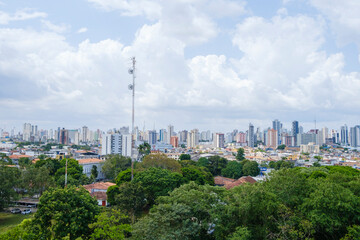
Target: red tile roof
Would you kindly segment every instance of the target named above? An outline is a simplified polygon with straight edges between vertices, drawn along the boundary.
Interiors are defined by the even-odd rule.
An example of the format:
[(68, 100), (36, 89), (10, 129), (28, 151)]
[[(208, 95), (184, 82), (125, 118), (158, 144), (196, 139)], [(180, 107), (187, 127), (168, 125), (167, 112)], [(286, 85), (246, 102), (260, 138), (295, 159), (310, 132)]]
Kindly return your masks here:
[(238, 179), (233, 179), (220, 176), (215, 176), (214, 179), (215, 185), (223, 186), (227, 189), (230, 189), (236, 186), (237, 186), (241, 185), (245, 183), (250, 183), (252, 184), (256, 182), (257, 181), (253, 178), (249, 176), (244, 176)]
[(87, 159), (79, 159), (78, 162), (79, 164), (83, 164), (96, 163), (104, 162), (103, 160), (95, 158), (89, 158)]
[(83, 185), (83, 187), (91, 193), (93, 188), (94, 189), (106, 190), (111, 186), (117, 185), (115, 183), (107, 182), (97, 182), (92, 184), (87, 185)]

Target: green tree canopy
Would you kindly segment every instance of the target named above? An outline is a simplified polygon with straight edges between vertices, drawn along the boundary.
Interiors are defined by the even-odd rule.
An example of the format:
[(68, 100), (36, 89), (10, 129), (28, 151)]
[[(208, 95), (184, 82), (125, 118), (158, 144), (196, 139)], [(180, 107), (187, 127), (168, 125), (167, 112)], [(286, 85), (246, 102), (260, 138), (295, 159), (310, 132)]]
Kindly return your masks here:
[(207, 167), (209, 171), (213, 174), (213, 176), (221, 175), (221, 173), (222, 169), (226, 168), (227, 163), (228, 163), (227, 159), (221, 157), (217, 155), (216, 156), (212, 156), (208, 158), (208, 165), (204, 167)]
[(181, 164), (177, 161), (173, 159), (169, 158), (164, 154), (151, 154), (144, 157), (142, 162), (136, 165), (136, 169), (142, 170), (141, 169), (155, 168), (159, 168), (166, 169), (172, 171), (180, 172), (181, 166)]
[(3, 210), (10, 202), (10, 201), (18, 196), (15, 190), (15, 187), (17, 187), (19, 178), (20, 178), (20, 172), (18, 168), (4, 166), (0, 164), (0, 210)]
[(243, 165), (242, 171), (244, 176), (255, 176), (259, 175), (260, 171), (259, 167), (257, 162), (253, 161), (246, 161)]
[(245, 159), (244, 149), (243, 148), (239, 148), (237, 151), (236, 159), (239, 161), (241, 161)]
[(134, 226), (133, 235), (134, 239), (213, 239), (213, 231), (217, 222), (216, 212), (221, 212), (225, 209), (224, 200), (225, 188), (214, 187), (207, 185), (200, 186), (192, 182), (180, 187), (171, 192), (169, 196), (161, 197), (157, 200), (158, 204), (151, 209), (150, 214), (139, 220)]
[(110, 240), (119, 239), (119, 240), (128, 238), (130, 236), (131, 228), (130, 222), (128, 216), (127, 216), (119, 210), (115, 208), (110, 208), (104, 210), (97, 218), (96, 222), (89, 225), (90, 228), (93, 232), (90, 237), (91, 240)]
[(191, 160), (191, 158), (190, 154), (184, 154), (184, 153), (180, 155), (179, 160)]
[(166, 195), (175, 188), (180, 186), (184, 181), (184, 180), (181, 174), (176, 172), (172, 172), (168, 170), (159, 168), (150, 168), (142, 172), (137, 173), (133, 180), (134, 183), (140, 183), (144, 190), (147, 201), (149, 205), (152, 205), (157, 197)]
[(146, 198), (146, 193), (144, 190), (143, 186), (138, 182), (124, 182), (118, 189), (118, 193), (115, 197), (115, 203), (119, 208), (124, 210), (125, 211), (131, 216), (132, 222), (133, 224), (135, 221), (135, 217), (141, 215), (142, 211), (146, 204), (147, 203)]
[(193, 181), (198, 184), (201, 185), (207, 184), (214, 185), (214, 179), (211, 173), (206, 170), (206, 168), (194, 166), (189, 165), (191, 166), (181, 168), (181, 171), (184, 178), (185, 182), (188, 182)]
[(67, 236), (72, 240), (81, 237), (85, 238), (90, 235), (91, 231), (88, 224), (94, 223), (99, 210), (96, 199), (92, 198), (89, 193), (83, 188), (77, 188), (73, 186), (69, 186), (63, 189), (57, 188), (51, 188), (42, 195), (37, 212), (35, 214), (33, 221), (35, 225), (39, 227), (39, 231), (40, 239), (49, 239), (51, 238), (60, 239)]
[(234, 161), (229, 161), (226, 167), (222, 169), (221, 174), (221, 175), (225, 177), (237, 179), (241, 177), (242, 175), (242, 164), (240, 162)]
[(111, 180), (115, 179), (120, 172), (125, 170), (130, 167), (131, 167), (131, 159), (128, 157), (122, 156), (117, 154), (115, 155), (107, 155), (105, 159), (105, 162), (102, 167), (102, 171), (107, 179), (111, 179)]
[(277, 149), (280, 150), (284, 150), (286, 147), (286, 145), (284, 144), (282, 144), (278, 146)]

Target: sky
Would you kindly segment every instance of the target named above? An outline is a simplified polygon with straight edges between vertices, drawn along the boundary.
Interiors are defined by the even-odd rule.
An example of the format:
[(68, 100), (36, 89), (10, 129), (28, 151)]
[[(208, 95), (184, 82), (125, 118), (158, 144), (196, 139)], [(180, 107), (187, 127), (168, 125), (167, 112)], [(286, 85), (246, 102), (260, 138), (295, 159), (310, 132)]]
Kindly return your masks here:
[(92, 129), (108, 129), (131, 125), (131, 92), (127, 89), (133, 78), (127, 71), (131, 66), (131, 57), (136, 57), (135, 110), (135, 123), (140, 129), (165, 128), (170, 124), (175, 125), (175, 131), (197, 128), (201, 130), (228, 131), (235, 129), (246, 130), (250, 122), (256, 127), (267, 128), (273, 119), (279, 119), (290, 130), (292, 120), (298, 120), (305, 129), (313, 128), (315, 118), (318, 127), (326, 126), (338, 130), (343, 123), (352, 126), (360, 123), (360, 28), (360, 0), (253, 0), (249, 1), (211, 0), (65, 0), (59, 1), (37, 0), (0, 1), (0, 128), (22, 130), (22, 123), (29, 122), (43, 128), (78, 128), (85, 125)]

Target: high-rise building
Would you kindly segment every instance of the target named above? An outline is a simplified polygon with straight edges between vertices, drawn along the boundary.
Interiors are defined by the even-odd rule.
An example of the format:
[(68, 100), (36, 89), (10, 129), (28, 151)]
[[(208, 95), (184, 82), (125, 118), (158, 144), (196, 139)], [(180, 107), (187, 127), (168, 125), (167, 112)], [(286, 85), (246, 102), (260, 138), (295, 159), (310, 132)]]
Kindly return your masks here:
[(175, 148), (179, 147), (178, 146), (178, 137), (176, 136), (172, 136), (170, 140), (170, 144)]
[(155, 130), (151, 130), (149, 131), (148, 132), (148, 142), (151, 146), (152, 145), (156, 144), (157, 140), (157, 134)]
[(188, 148), (192, 148), (196, 147), (199, 143), (199, 134), (198, 129), (194, 129), (189, 132), (188, 131), (187, 140), (187, 146)]
[(167, 133), (166, 129), (160, 129), (159, 132), (159, 141), (165, 143), (167, 135)]
[(69, 131), (64, 128), (60, 130), (60, 134), (59, 143), (64, 145), (68, 145), (69, 143)]
[(358, 124), (357, 126), (351, 127), (350, 128), (350, 146), (355, 147), (360, 147), (360, 127)]
[(340, 133), (341, 140), (341, 144), (347, 146), (349, 144), (348, 133), (348, 128), (346, 124), (343, 126), (341, 126), (341, 135)]
[(278, 134), (277, 130), (273, 129), (269, 129), (267, 132), (266, 145), (268, 147), (272, 147), (270, 148), (276, 149), (278, 145)]
[(188, 131), (186, 130), (182, 130), (184, 131), (181, 131), (179, 135), (180, 135), (180, 140), (179, 138), (180, 143), (186, 143), (187, 141)]
[(121, 155), (130, 157), (131, 155), (131, 136), (132, 135), (128, 134), (123, 135), (119, 133), (115, 133), (111, 134), (103, 134), (102, 137), (102, 152), (101, 150), (102, 155), (115, 154), (119, 154)]
[(30, 141), (31, 134), (32, 130), (32, 127), (30, 123), (26, 123), (24, 124), (23, 133), (23, 140), (26, 141)]
[(297, 135), (299, 134), (299, 126), (298, 121), (293, 121), (292, 124), (291, 135), (294, 136), (294, 144), (295, 146), (299, 146), (297, 139)]
[(224, 135), (223, 133), (215, 133), (213, 138), (214, 140), (214, 146), (217, 148), (224, 148), (224, 144), (225, 140)]
[(281, 142), (280, 133), (281, 135), (282, 129), (282, 123), (277, 119), (276, 119), (272, 122), (273, 128), (273, 129), (277, 131), (278, 137), (277, 135), (278, 143), (279, 145)]
[(250, 147), (254, 147), (255, 143), (254, 128), (254, 127), (250, 122), (249, 126), (248, 135), (248, 146)]
[(83, 126), (82, 129), (82, 140), (81, 138), (82, 142), (83, 142), (85, 143), (89, 141), (90, 137), (89, 134), (90, 136), (89, 130), (87, 126)]
[(174, 137), (174, 126), (170, 125), (169, 125), (167, 129), (168, 135), (167, 133), (166, 143), (170, 144), (170, 140), (173, 135)]

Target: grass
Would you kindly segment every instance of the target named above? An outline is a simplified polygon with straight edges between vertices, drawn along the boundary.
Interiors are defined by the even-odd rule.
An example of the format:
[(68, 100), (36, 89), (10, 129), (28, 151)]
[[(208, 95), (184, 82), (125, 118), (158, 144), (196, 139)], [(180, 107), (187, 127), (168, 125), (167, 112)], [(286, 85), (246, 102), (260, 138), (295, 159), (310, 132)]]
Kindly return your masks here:
[(25, 219), (31, 218), (33, 217), (33, 213), (25, 215), (20, 214), (16, 214), (0, 212), (0, 233), (4, 233), (10, 230), (15, 227), (19, 224)]

